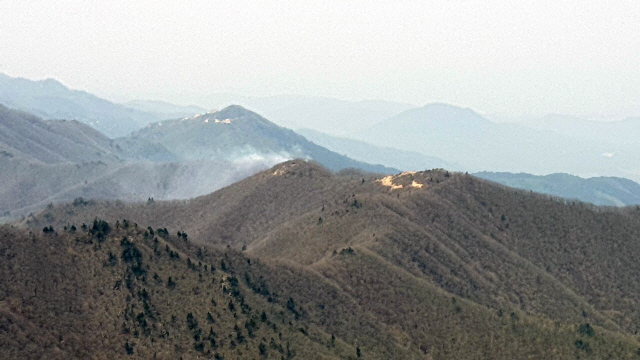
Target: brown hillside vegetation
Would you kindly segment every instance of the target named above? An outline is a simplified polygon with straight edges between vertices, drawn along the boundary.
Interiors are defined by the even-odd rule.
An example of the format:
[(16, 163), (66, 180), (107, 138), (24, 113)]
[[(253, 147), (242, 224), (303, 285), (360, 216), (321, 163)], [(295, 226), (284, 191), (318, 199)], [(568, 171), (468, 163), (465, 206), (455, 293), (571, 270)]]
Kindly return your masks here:
[[(640, 251), (640, 209), (603, 209), (506, 188), (467, 175), (435, 170), (378, 178), (353, 172), (331, 173), (313, 163), (298, 160), (286, 162), (212, 194), (187, 201), (161, 202), (142, 204), (102, 203), (57, 206), (28, 219), (22, 224), (38, 232), (51, 224), (59, 233), (63, 226), (90, 224), (96, 216), (112, 224), (127, 218), (143, 227), (168, 228), (172, 237), (179, 231), (188, 233), (188, 243), (179, 245), (185, 256), (211, 263), (224, 256), (243, 286), (253, 290), (246, 293), (270, 306), (279, 306), (314, 333), (298, 331), (305, 337), (292, 339), (291, 344), (302, 345), (302, 339), (325, 347), (327, 356), (356, 357), (357, 349), (363, 358), (432, 358), (436, 359), (531, 358), (588, 358), (639, 359), (637, 332), (640, 322), (640, 282), (635, 275), (640, 271), (636, 256)], [(331, 333), (344, 348), (341, 354), (321, 339)], [(173, 304), (183, 307), (198, 306), (199, 296), (191, 296)], [(73, 315), (86, 316), (92, 309), (83, 309)], [(319, 351), (312, 358), (325, 357)]]
[(356, 349), (324, 332), (287, 309), (287, 298), (261, 296), (248, 288), (243, 278), (224, 263), (232, 264), (233, 253), (207, 252), (190, 257), (193, 248), (182, 243), (185, 239), (166, 235), (160, 230), (154, 234), (126, 222), (116, 225), (96, 222), (89, 228), (78, 228), (41, 233), (28, 232), (3, 226), (0, 230), (2, 260), (0, 267), (0, 343), (4, 359), (49, 358), (55, 359), (132, 357), (148, 359), (205, 358), (323, 358), (343, 358), (356, 353)]

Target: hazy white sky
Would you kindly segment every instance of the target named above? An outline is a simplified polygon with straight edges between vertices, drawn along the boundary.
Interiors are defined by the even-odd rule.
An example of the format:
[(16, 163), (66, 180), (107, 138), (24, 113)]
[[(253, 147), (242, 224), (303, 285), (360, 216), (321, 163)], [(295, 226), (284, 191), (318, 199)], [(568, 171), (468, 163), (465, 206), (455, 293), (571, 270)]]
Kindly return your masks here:
[(384, 99), (420, 105), (437, 101), (472, 107), (481, 112), (511, 116), (556, 113), (611, 116), (640, 115), (640, 1), (423, 1), (201, 1), (0, 1), (0, 73), (34, 79), (52, 77), (71, 87), (115, 99), (149, 98), (208, 106), (215, 93), (233, 93), (250, 96), (290, 94), (334, 97), (347, 100)]

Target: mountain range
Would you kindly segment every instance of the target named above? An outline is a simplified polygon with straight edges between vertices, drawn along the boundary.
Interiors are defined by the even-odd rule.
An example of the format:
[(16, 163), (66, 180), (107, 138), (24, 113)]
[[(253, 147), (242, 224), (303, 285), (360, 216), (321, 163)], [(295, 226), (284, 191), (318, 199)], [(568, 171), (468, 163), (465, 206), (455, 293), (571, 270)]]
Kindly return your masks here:
[(309, 129), (300, 129), (297, 132), (313, 142), (326, 148), (354, 159), (366, 162), (378, 163), (405, 171), (415, 171), (427, 169), (442, 168), (457, 171), (464, 169), (458, 165), (453, 164), (441, 159), (413, 151), (398, 150), (392, 147), (381, 147), (366, 142), (355, 140), (345, 137), (333, 136)]
[[(628, 206), (640, 204), (640, 185), (632, 180), (616, 177), (600, 177), (584, 178), (564, 173), (557, 173), (549, 175), (535, 175), (524, 173), (492, 172), (477, 172), (472, 175), (512, 187), (560, 197), (572, 200), (577, 200), (598, 205), (615, 206)], [(424, 155), (420, 153), (376, 146), (368, 143), (347, 138), (328, 135), (313, 130), (303, 129), (298, 132), (314, 142), (328, 149), (345, 155), (357, 160), (368, 162), (376, 161), (386, 166), (397, 168), (403, 171), (415, 171), (423, 169), (443, 168), (451, 170), (464, 171), (464, 167), (448, 163), (441, 159)]]
[(255, 157), (276, 159), (275, 163), (296, 157), (313, 159), (335, 172), (347, 168), (357, 168), (367, 171), (385, 173), (395, 172), (395, 169), (372, 165), (356, 161), (330, 151), (309, 141), (291, 130), (276, 125), (256, 113), (247, 110), (240, 106), (232, 105), (222, 110), (176, 120), (158, 122), (150, 125), (132, 134), (130, 138), (136, 141), (141, 140), (161, 144), (184, 160), (219, 159), (231, 160), (239, 158)]
[(279, 125), (287, 127), (296, 131), (306, 128), (311, 128), (317, 131), (338, 136), (347, 136), (352, 133), (366, 129), (375, 124), (414, 107), (410, 104), (379, 100), (351, 101), (319, 97), (277, 96), (262, 98), (239, 97), (235, 96), (230, 104), (239, 104), (252, 109), (270, 119)]
[(23, 112), (12, 110), (0, 104), (0, 146), (5, 157), (16, 157), (40, 163), (51, 163), (114, 160), (118, 158), (112, 142), (96, 130), (77, 121), (44, 121), (33, 115)]
[(574, 200), (578, 200), (598, 205), (613, 206), (625, 206), (640, 205), (640, 184), (627, 179), (614, 177), (597, 177), (585, 179), (567, 174), (552, 174), (544, 176), (538, 176), (527, 174), (481, 172), (473, 174), (475, 176), (516, 188), (528, 190)]
[[(428, 168), (463, 169), (459, 166), (419, 153), (379, 147), (345, 138), (333, 137), (309, 130), (301, 131), (320, 145), (318, 145), (290, 130), (277, 126), (259, 115), (238, 106), (231, 106), (222, 110), (151, 124), (125, 137), (111, 139), (79, 121), (50, 120), (44, 121), (30, 114), (0, 107), (0, 164), (4, 171), (0, 176), (4, 184), (0, 196), (0, 214), (4, 221), (25, 215), (53, 203), (68, 202), (77, 198), (132, 201), (151, 199), (184, 199), (206, 194), (287, 159), (299, 157), (315, 160), (334, 171), (352, 168), (381, 173), (397, 173), (399, 169), (413, 171)], [(597, 185), (576, 186), (578, 179), (570, 176), (547, 178), (543, 181), (513, 181), (515, 175), (502, 174), (503, 176), (483, 176), (506, 185), (604, 205), (633, 205), (638, 203), (639, 192), (637, 184), (614, 179), (601, 179)], [(384, 165), (369, 165), (370, 161)]]
[(23, 349), (75, 359), (95, 350), (109, 357), (194, 358), (198, 356), (290, 358), (369, 358), (461, 359), (598, 358), (636, 359), (640, 344), (634, 335), (640, 322), (636, 255), (640, 233), (640, 213), (637, 208), (607, 209), (563, 201), (502, 186), (469, 175), (437, 170), (382, 176), (354, 172), (335, 174), (314, 163), (298, 159), (283, 163), (213, 193), (187, 201), (122, 204), (111, 202), (77, 203), (51, 207), (14, 225), (1, 227), (0, 238), (7, 261), (0, 262), (3, 305), (0, 320), (9, 325), (0, 338), (11, 359)]
[(107, 136), (113, 138), (126, 135), (150, 123), (168, 118), (193, 115), (193, 108), (172, 106), (167, 112), (157, 110), (160, 105), (156, 103), (152, 110), (137, 110), (143, 107), (141, 102), (133, 102), (130, 107), (120, 104), (114, 103), (83, 91), (69, 89), (58, 81), (53, 79), (36, 81), (20, 78), (12, 78), (0, 72), (0, 103), (10, 108), (28, 112), (44, 119), (56, 119), (77, 120), (88, 124)]
[[(388, 149), (379, 152), (385, 162), (385, 157), (399, 155), (404, 163), (415, 165), (425, 162), (406, 157), (410, 155), (387, 150), (394, 149), (412, 153), (416, 159), (423, 159), (433, 163), (451, 164), (447, 168), (478, 172), (482, 171), (542, 174), (567, 173), (583, 177), (615, 176), (640, 181), (640, 168), (636, 160), (640, 148), (634, 137), (640, 122), (634, 118), (612, 122), (598, 122), (558, 115), (550, 115), (544, 118), (515, 124), (493, 122), (472, 110), (445, 104), (430, 104), (416, 109), (413, 105), (386, 101), (347, 101), (327, 98), (292, 96), (276, 96), (261, 98), (244, 97), (231, 94), (215, 94), (201, 99), (210, 108), (220, 108), (229, 104), (241, 104), (260, 113), (275, 123), (295, 130), (308, 129), (330, 135), (357, 140)], [(82, 91), (71, 90), (55, 80), (34, 81), (0, 75), (0, 102), (11, 108), (30, 112), (45, 119), (57, 119), (78, 120), (89, 124), (111, 138), (124, 137), (153, 123), (206, 113), (202, 106), (179, 106), (160, 101), (138, 100), (117, 104)], [(367, 150), (360, 145), (351, 149), (355, 155)]]
[(555, 114), (551, 114), (544, 117), (521, 122), (521, 124), (534, 128), (545, 130), (550, 130), (564, 135), (570, 137), (606, 143), (614, 141), (618, 143), (634, 145), (638, 143), (636, 135), (640, 130), (640, 118), (627, 118), (615, 121), (596, 121), (583, 119), (578, 117)]
[(195, 105), (181, 106), (158, 100), (134, 100), (119, 104), (83, 91), (72, 90), (53, 78), (37, 81), (13, 77), (0, 73), (0, 103), (14, 109), (26, 111), (45, 119), (59, 119), (76, 120), (87, 123), (107, 136), (113, 138), (125, 136), (151, 123), (163, 120), (187, 117), (205, 113), (212, 108), (220, 109), (234, 104), (239, 104), (257, 111), (281, 126), (294, 129), (313, 127), (317, 130), (340, 135), (364, 129), (376, 123), (413, 107), (412, 105), (387, 101), (347, 101), (320, 97), (276, 96), (263, 98), (238, 96), (231, 94), (212, 94), (200, 100), (210, 108)]
[(45, 121), (33, 115), (0, 106), (0, 179), (4, 185), (0, 190), (0, 215), (5, 219), (18, 217), (42, 208), (51, 203), (71, 201), (77, 198), (131, 201), (149, 199), (184, 199), (206, 194), (287, 159), (302, 157), (315, 160), (335, 171), (351, 168), (357, 168), (372, 172), (393, 173), (395, 169), (358, 162), (314, 144), (292, 131), (278, 126), (238, 105), (192, 117), (155, 123), (127, 137), (111, 139), (79, 121), (51, 120)]
[(491, 122), (472, 110), (445, 104), (431, 104), (424, 107), (406, 111), (361, 131), (348, 135), (352, 138), (381, 146), (392, 147), (407, 151), (417, 152), (458, 164), (469, 171), (520, 172), (543, 174), (562, 172), (588, 177), (608, 175), (628, 178), (640, 182), (640, 174), (635, 154), (640, 150), (637, 142), (631, 144), (619, 142), (614, 138), (604, 142), (567, 136), (554, 131), (535, 129), (516, 124), (502, 124)]
[(614, 134), (635, 129), (633, 118), (606, 128), (576, 120), (526, 125), (493, 123), (471, 109), (436, 103), (421, 108), (385, 101), (355, 102), (299, 97), (248, 98), (267, 118), (236, 104), (215, 110), (142, 99), (119, 105), (84, 92), (69, 89), (52, 79), (37, 82), (0, 75), (0, 116), (0, 304), (0, 357), (10, 359), (39, 358), (62, 359), (109, 358), (158, 359), (639, 359), (640, 283), (635, 276), (640, 270), (640, 184), (620, 177), (580, 177), (557, 172), (546, 176), (495, 171), (526, 171), (539, 174), (560, 170), (584, 176), (605, 173), (635, 179), (637, 144), (628, 133), (616, 141)]

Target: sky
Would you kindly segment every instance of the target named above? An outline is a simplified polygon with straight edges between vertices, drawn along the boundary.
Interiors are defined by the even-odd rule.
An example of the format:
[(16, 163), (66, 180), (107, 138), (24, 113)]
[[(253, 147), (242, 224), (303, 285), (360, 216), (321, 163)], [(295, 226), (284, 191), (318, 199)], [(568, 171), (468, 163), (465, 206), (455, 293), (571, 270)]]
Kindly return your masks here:
[(379, 99), (422, 105), (436, 101), (472, 108), (482, 113), (507, 117), (536, 116), (552, 113), (608, 118), (640, 115), (640, 1), (449, 1), (239, 1), (0, 1), (0, 71), (11, 76), (33, 79), (55, 78), (71, 88), (85, 90), (113, 100), (153, 99), (208, 107), (218, 93), (260, 97), (282, 95), (322, 96), (347, 100)]

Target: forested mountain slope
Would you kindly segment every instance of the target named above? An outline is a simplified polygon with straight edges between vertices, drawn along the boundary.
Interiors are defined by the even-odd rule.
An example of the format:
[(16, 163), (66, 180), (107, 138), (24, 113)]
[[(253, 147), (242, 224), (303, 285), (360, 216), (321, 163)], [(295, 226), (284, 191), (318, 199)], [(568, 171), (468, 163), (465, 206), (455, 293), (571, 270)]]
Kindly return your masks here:
[(584, 358), (636, 358), (639, 345), (634, 335), (639, 323), (640, 283), (632, 276), (640, 270), (634, 254), (640, 252), (640, 211), (635, 208), (608, 210), (504, 187), (467, 175), (437, 170), (380, 177), (352, 172), (333, 174), (313, 163), (298, 160), (287, 162), (218, 191), (192, 200), (133, 205), (102, 203), (60, 206), (28, 219), (22, 224), (37, 231), (50, 224), (55, 228), (89, 222), (96, 217), (112, 222), (125, 218), (141, 224), (187, 232), (192, 243), (209, 248), (239, 250), (264, 266), (259, 274), (270, 291), (289, 294), (304, 309), (309, 321), (353, 345), (355, 340), (368, 359), (393, 354), (411, 358)]

